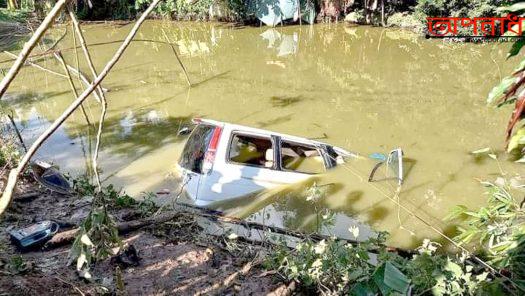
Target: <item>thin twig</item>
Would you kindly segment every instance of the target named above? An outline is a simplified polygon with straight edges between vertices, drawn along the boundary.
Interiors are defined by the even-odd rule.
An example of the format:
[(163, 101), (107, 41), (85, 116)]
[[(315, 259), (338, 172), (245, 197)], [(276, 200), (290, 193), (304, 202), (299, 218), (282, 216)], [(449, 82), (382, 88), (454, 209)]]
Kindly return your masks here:
[(173, 44), (168, 37), (164, 29), (161, 29), (164, 36), (167, 42), (170, 46), (185, 75), (188, 85), (189, 86), (191, 87), (191, 82), (188, 75), (187, 71), (184, 65), (180, 59), (176, 50)]
[(14, 129), (21, 144), (24, 149), (25, 152), (27, 152), (27, 148), (24, 142), (20, 132), (16, 124), (12, 115), (13, 114), (7, 114), (7, 116), (12, 124)]

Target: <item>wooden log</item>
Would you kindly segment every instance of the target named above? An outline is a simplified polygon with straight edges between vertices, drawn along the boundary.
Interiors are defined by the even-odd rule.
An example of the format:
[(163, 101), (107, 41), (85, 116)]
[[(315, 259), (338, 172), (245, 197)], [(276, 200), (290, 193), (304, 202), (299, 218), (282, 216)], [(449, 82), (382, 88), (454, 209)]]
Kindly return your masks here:
[[(10, 171), (7, 184), (0, 200), (0, 215), (5, 212), (11, 200), (20, 173), (22, 173), (32, 157), (40, 147), (62, 124), (80, 105), (95, 89), (103, 80), (108, 74), (121, 57), (140, 27), (147, 17), (158, 4), (161, 0), (154, 0), (135, 24), (123, 43), (92, 84), (55, 120), (35, 141), (20, 161), (18, 166)], [(57, 3), (64, 0), (59, 0)]]

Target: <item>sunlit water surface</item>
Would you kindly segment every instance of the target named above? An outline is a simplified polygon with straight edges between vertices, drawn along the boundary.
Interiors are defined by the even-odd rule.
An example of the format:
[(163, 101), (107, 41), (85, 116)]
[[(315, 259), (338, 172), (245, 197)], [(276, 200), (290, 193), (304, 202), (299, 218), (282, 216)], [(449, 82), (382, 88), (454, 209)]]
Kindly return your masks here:
[[(193, 117), (203, 117), (267, 129), (324, 141), (364, 155), (374, 152), (388, 152), (391, 148), (403, 147), (410, 169), (398, 198), (392, 195), (394, 188), (382, 184), (380, 189), (366, 182), (368, 171), (355, 165), (351, 171), (341, 168), (306, 183), (334, 184), (326, 197), (314, 203), (287, 188), (221, 204), (215, 206), (236, 216), (278, 226), (311, 231), (318, 229), (323, 216), (336, 215), (321, 227), (321, 232), (352, 238), (348, 228), (356, 224), (360, 226), (359, 238), (367, 237), (372, 229), (389, 231), (391, 235), (389, 243), (401, 247), (413, 247), (426, 237), (442, 241), (438, 234), (400, 209), (391, 199), (395, 199), (433, 225), (452, 235), (454, 226), (442, 220), (454, 205), (462, 204), (475, 209), (486, 201), (477, 179), (490, 179), (500, 172), (497, 162), (490, 159), (476, 159), (468, 152), (490, 146), (498, 152), (502, 169), (512, 174), (519, 170), (501, 154), (504, 137), (504, 129), (510, 110), (496, 110), (485, 106), (485, 97), (493, 85), (512, 68), (514, 61), (504, 61), (508, 45), (449, 44), (439, 40), (427, 40), (405, 31), (367, 27), (348, 28), (343, 25), (292, 26), (280, 28), (254, 27), (235, 28), (224, 24), (147, 21), (136, 38), (166, 41), (163, 31), (173, 41), (194, 85), (190, 89), (169, 45), (142, 41), (133, 43), (103, 83), (108, 90), (109, 112), (104, 127), (100, 164), (104, 181), (122, 187), (129, 194), (140, 198), (142, 192), (168, 191), (176, 196), (178, 184), (174, 167), (186, 138), (177, 136), (177, 131)], [(26, 66), (9, 90), (19, 124), (26, 142), (30, 143), (71, 103), (73, 97), (66, 79)], [(63, 170), (76, 174), (83, 173), (93, 153), (95, 130), (87, 125), (84, 117), (79, 110), (44, 144), (37, 157), (57, 163)], [(97, 69), (101, 69), (114, 53), (118, 46), (131, 27), (100, 24), (83, 26)], [(76, 66), (72, 37), (70, 33), (59, 44), (68, 63)], [(91, 123), (97, 123), (100, 111), (97, 102), (92, 97), (84, 105)], [(33, 60), (43, 66), (62, 73), (60, 65), (53, 58)], [(79, 49), (80, 67), (85, 74), (89, 72)], [(60, 35), (62, 28), (54, 31), (52, 37)]]

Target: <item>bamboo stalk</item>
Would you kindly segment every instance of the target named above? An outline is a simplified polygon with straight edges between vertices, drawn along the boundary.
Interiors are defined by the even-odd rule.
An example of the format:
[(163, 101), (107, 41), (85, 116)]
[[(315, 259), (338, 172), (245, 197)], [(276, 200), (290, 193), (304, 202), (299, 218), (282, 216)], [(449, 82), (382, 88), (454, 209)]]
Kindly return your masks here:
[[(87, 62), (92, 74), (94, 80), (97, 76), (97, 72), (95, 68), (84, 37), (79, 25), (78, 21), (73, 11), (72, 10), (68, 10), (69, 16), (72, 22), (74, 30), (79, 39), (81, 47), (85, 56)], [(100, 84), (97, 88), (99, 95), (102, 100), (100, 101), (105, 101), (105, 96), (101, 86)], [(77, 67), (79, 70), (78, 65), (78, 57), (77, 60)], [(77, 39), (74, 37), (73, 35), (74, 39)]]
[(191, 82), (188, 75), (187, 71), (184, 65), (180, 59), (176, 50), (173, 44), (168, 37), (165, 31), (162, 28), (162, 32), (167, 42), (171, 47), (171, 48), (185, 75), (188, 85), (189, 86), (191, 87)]
[[(131, 41), (146, 18), (158, 4), (161, 0), (154, 0), (135, 24), (126, 38), (112, 58), (106, 65), (97, 78), (51, 125), (47, 128), (45, 132), (41, 134), (31, 146), (29, 150), (20, 161), (18, 166), (10, 171), (7, 184), (0, 200), (0, 215), (6, 210), (12, 198), (13, 192), (17, 183), (19, 174), (24, 171), (31, 158), (39, 148), (61, 125), (80, 105), (95, 89), (97, 85), (99, 85), (113, 67), (118, 61), (131, 42)], [(64, 0), (59, 0), (58, 4)]]
[[(9, 86), (18, 73), (25, 62), (28, 56), (49, 27), (51, 27), (53, 22), (63, 8), (67, 0), (58, 0), (52, 9), (38, 28), (27, 43), (25, 43), (23, 48), (18, 57), (10, 69), (7, 74), (0, 83), (0, 100), (7, 90)], [(3, 212), (0, 205), (0, 213)]]
[[(59, 60), (62, 65), (67, 76), (70, 87), (75, 98), (79, 97), (78, 96), (78, 93), (74, 84), (73, 80), (67, 67), (67, 65), (61, 53), (59, 51), (57, 54), (58, 61)], [(86, 112), (84, 108), (83, 104), (80, 104), (80, 107), (83, 114), (88, 124), (91, 125), (90, 121)]]

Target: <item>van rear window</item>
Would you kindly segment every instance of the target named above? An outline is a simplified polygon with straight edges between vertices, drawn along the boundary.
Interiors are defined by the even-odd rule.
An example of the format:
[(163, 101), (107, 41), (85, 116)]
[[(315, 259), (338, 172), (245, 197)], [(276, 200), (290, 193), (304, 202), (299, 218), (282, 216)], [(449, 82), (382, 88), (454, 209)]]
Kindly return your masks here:
[(195, 127), (188, 140), (185, 146), (180, 159), (179, 164), (182, 167), (197, 173), (202, 173), (202, 167), (203, 161), (215, 128), (214, 126), (201, 124)]

